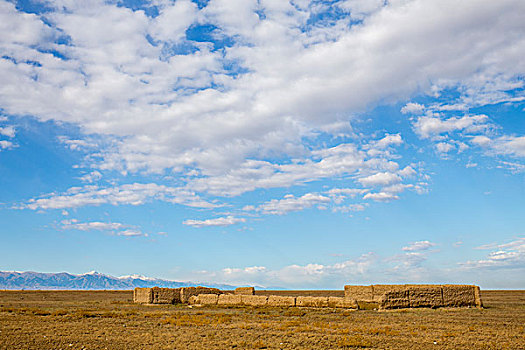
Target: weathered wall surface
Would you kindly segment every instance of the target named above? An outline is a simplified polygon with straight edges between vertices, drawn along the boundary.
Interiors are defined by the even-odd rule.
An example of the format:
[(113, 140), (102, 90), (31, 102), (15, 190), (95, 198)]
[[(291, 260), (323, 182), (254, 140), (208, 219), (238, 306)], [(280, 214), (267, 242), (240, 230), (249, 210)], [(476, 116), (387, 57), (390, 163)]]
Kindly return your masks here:
[(180, 288), (180, 291), (179, 302), (184, 303), (188, 303), (189, 298), (192, 296), (196, 296), (202, 294), (217, 294), (217, 295), (222, 293), (219, 289), (215, 288), (211, 288), (203, 287), (197, 286), (199, 287), (188, 287)]
[(408, 284), (406, 285), (382, 285), (360, 286), (345, 286), (345, 299), (355, 299), (359, 304), (378, 303), (378, 307), (386, 309), (401, 308), (409, 308), (425, 307), (436, 308), (445, 306), (448, 307), (482, 307), (482, 303), (478, 286), (470, 285), (422, 285)]
[(345, 298), (348, 299), (353, 300), (357, 300), (372, 301), (373, 299), (373, 290), (372, 286), (360, 286), (346, 285), (345, 287), (344, 285), (345, 293)]
[(227, 294), (221, 294), (219, 296), (217, 304), (220, 305), (225, 305), (229, 306), (242, 305), (242, 297), (241, 295)]
[(180, 303), (180, 289), (165, 288), (154, 287), (152, 290), (152, 304), (169, 304)]
[(295, 305), (299, 307), (328, 307), (328, 297), (319, 297), (299, 296), (301, 297), (296, 297), (296, 303)]
[(410, 307), (409, 294), (407, 290), (395, 290), (391, 291), (386, 291), (380, 299), (379, 304), (382, 308), (387, 309), (406, 308)]
[(454, 307), (469, 306), (473, 306), (482, 307), (481, 299), (479, 297), (479, 287), (470, 285), (443, 285), (443, 300), (444, 306)]
[(420, 285), (408, 284), (400, 285), (345, 286), (345, 297), (286, 296), (270, 295), (254, 295), (254, 287), (237, 288), (234, 294), (223, 294), (219, 289), (202, 287), (189, 287), (173, 289), (169, 288), (134, 288), (134, 302), (139, 303), (167, 304), (182, 303), (209, 305), (251, 306), (300, 307), (310, 307), (321, 308), (325, 307), (338, 308), (381, 309), (411, 308), (426, 307), (433, 308), (444, 307), (483, 307), (479, 287), (472, 285)]
[(284, 307), (292, 307), (296, 305), (296, 297), (282, 296), (273, 296), (269, 296), (267, 305), (269, 306)]
[(242, 295), (241, 298), (242, 304), (249, 306), (266, 306), (268, 303), (268, 297), (266, 296), (246, 295)]
[(239, 295), (255, 295), (255, 288), (253, 287), (239, 287), (235, 289), (234, 294)]
[(207, 305), (217, 305), (219, 297), (219, 295), (215, 294), (199, 294), (197, 297), (197, 302), (198, 304)]
[(480, 288), (479, 286), (474, 286), (475, 298), (475, 306), (478, 308), (483, 308), (483, 304), (481, 299), (481, 295)]
[(395, 291), (401, 291), (406, 289), (406, 285), (379, 285), (375, 284), (377, 285), (372, 285), (372, 301), (376, 302), (380, 302), (380, 301), (382, 297), (386, 292)]
[(153, 302), (153, 299), (152, 288), (135, 288), (134, 290), (133, 299), (135, 303), (140, 303), (149, 304)]
[(348, 308), (357, 309), (358, 307), (357, 303), (355, 300), (351, 299), (347, 299), (343, 297), (328, 297), (328, 307), (335, 308)]
[(407, 288), (408, 291), (410, 307), (412, 308), (419, 307), (426, 307), (435, 308), (443, 306), (442, 287), (440, 286), (411, 286)]

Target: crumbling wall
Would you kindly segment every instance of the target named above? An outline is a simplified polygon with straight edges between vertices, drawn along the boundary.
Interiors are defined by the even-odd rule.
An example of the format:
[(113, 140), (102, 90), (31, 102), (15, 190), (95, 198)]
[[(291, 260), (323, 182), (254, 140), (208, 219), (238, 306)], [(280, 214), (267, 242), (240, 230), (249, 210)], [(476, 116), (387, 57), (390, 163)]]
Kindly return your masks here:
[(442, 289), (443, 293), (443, 302), (444, 306), (452, 307), (471, 306), (476, 305), (475, 286), (469, 285), (443, 285)]
[(378, 284), (370, 286), (372, 287), (372, 301), (376, 302), (380, 302), (382, 297), (386, 292), (395, 291), (401, 291), (406, 289), (406, 285), (389, 285)]
[(154, 287), (152, 290), (152, 304), (169, 304), (180, 303), (180, 289), (165, 288)]
[(372, 301), (373, 299), (373, 287), (371, 286), (360, 286), (346, 285), (345, 287), (344, 285), (345, 295), (345, 299), (354, 300)]
[(153, 301), (153, 297), (152, 288), (138, 288), (138, 287), (134, 289), (133, 297), (133, 301), (136, 303), (151, 304)]
[(483, 307), (479, 287), (474, 285), (419, 285), (409, 284), (401, 285), (345, 286), (345, 297), (284, 296), (272, 295), (268, 296), (254, 295), (254, 287), (237, 288), (233, 294), (223, 294), (219, 289), (202, 287), (168, 288), (134, 288), (133, 299), (136, 303), (170, 304), (177, 303), (183, 303), (207, 305), (235, 305), (289, 307), (313, 307), (318, 308), (327, 307), (336, 308), (385, 309), (428, 307), (433, 308), (444, 307)]
[(379, 307), (383, 309), (387, 309), (406, 308), (410, 307), (409, 295), (408, 290), (404, 289), (402, 290), (398, 290), (388, 291), (384, 293), (381, 297), (379, 301)]
[(296, 301), (295, 306), (302, 307), (328, 307), (328, 297), (324, 297), (302, 296), (298, 296), (300, 297), (296, 297)]
[(220, 305), (230, 305), (228, 306), (241, 305), (242, 303), (242, 297), (241, 295), (227, 294), (222, 294), (220, 295), (219, 295), (217, 304)]
[(475, 306), (478, 308), (483, 308), (483, 305), (481, 297), (480, 287), (478, 286), (474, 286), (475, 298)]
[(296, 297), (286, 296), (280, 296), (271, 295), (268, 299), (268, 306), (285, 307), (292, 307), (296, 305)]
[(217, 305), (219, 297), (219, 295), (215, 294), (199, 294), (197, 297), (197, 303), (203, 305)]
[(220, 294), (222, 293), (219, 289), (215, 288), (210, 288), (198, 286), (199, 287), (188, 287), (180, 288), (179, 297), (179, 302), (184, 303), (188, 303), (189, 298), (192, 296), (196, 296), (202, 294)]
[(255, 295), (255, 291), (254, 287), (239, 287), (235, 289), (234, 294), (239, 295)]
[(335, 308), (348, 308), (357, 309), (358, 307), (357, 303), (355, 300), (351, 299), (347, 299), (343, 297), (328, 297), (328, 307)]
[(410, 308), (423, 307), (437, 308), (443, 306), (442, 286), (429, 285), (427, 286), (410, 286), (407, 288), (409, 297)]
[(241, 295), (241, 298), (242, 304), (249, 306), (266, 306), (268, 303), (268, 297), (266, 296), (246, 295)]

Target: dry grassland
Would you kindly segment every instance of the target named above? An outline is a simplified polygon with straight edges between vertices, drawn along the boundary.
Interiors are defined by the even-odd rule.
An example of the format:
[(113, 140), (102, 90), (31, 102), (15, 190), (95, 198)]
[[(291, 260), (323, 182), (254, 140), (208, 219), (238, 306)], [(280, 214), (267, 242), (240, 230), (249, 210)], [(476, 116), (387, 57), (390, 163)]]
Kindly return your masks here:
[[(481, 310), (473, 308), (407, 309), (392, 311), (352, 311), (341, 309), (229, 307), (210, 306), (198, 308), (185, 305), (141, 305), (132, 303), (132, 291), (83, 292), (63, 291), (0, 291), (0, 349), (242, 349), (491, 349), (525, 349), (525, 291), (481, 291), (485, 309)], [(343, 296), (341, 291), (291, 292), (274, 292), (270, 293), (285, 296)], [(269, 295), (264, 291), (258, 291), (256, 295)]]

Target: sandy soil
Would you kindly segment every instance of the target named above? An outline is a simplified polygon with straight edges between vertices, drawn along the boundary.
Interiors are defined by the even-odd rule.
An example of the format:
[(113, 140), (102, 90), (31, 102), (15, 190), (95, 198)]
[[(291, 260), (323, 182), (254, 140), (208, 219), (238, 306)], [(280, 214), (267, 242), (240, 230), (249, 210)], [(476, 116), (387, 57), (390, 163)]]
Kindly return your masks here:
[[(525, 291), (482, 291), (482, 297), (486, 308), (482, 310), (473, 308), (453, 309), (423, 309), (388, 311), (356, 311), (329, 309), (280, 308), (244, 308), (192, 307), (177, 305), (146, 306), (133, 304), (131, 291), (78, 292), (68, 291), (0, 291), (0, 349), (232, 349), (485, 349), (525, 349)], [(341, 291), (305, 292), (287, 292), (282, 295), (340, 295)], [(268, 293), (261, 290), (258, 294)]]

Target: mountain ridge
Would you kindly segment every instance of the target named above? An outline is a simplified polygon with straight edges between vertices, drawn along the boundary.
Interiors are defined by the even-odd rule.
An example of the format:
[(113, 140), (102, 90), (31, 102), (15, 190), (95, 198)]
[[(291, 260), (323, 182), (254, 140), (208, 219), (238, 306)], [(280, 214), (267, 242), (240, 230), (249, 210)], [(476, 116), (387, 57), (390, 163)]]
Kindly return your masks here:
[(92, 271), (84, 274), (73, 274), (65, 272), (53, 273), (46, 273), (30, 271), (0, 271), (0, 289), (7, 290), (128, 290), (137, 287), (156, 287), (174, 288), (196, 286), (201, 286), (217, 288), (226, 290), (235, 288), (235, 286), (225, 284), (209, 283), (197, 283), (189, 281), (174, 281), (136, 275), (116, 277)]

